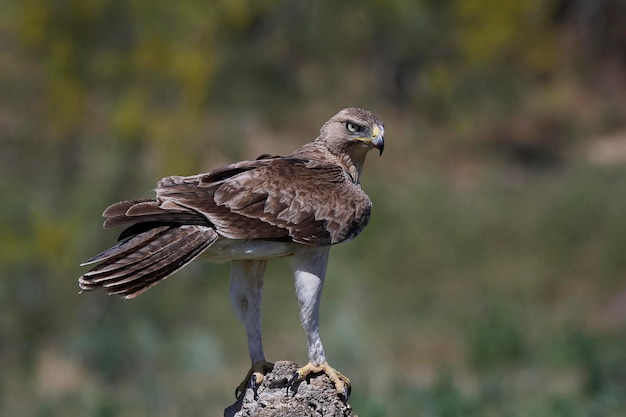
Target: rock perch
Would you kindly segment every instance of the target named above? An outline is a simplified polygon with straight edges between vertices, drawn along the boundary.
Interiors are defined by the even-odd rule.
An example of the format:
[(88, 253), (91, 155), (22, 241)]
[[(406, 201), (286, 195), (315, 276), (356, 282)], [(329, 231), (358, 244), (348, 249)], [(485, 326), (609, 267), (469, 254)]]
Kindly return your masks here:
[(338, 394), (333, 384), (326, 375), (317, 376), (293, 385), (288, 391), (287, 384), (288, 380), (299, 367), (296, 363), (285, 361), (280, 361), (275, 363), (273, 370), (267, 374), (255, 393), (252, 389), (247, 389), (245, 395), (241, 399), (224, 410), (224, 417), (358, 417), (352, 410), (349, 404), (344, 403)]

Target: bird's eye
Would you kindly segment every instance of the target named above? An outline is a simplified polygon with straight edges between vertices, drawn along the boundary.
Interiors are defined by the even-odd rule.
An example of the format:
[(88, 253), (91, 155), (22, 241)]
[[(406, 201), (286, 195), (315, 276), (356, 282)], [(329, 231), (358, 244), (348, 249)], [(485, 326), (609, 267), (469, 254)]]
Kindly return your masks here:
[(346, 123), (346, 128), (348, 131), (352, 133), (359, 132), (363, 129), (362, 126), (359, 125), (355, 123), (349, 121), (347, 122)]

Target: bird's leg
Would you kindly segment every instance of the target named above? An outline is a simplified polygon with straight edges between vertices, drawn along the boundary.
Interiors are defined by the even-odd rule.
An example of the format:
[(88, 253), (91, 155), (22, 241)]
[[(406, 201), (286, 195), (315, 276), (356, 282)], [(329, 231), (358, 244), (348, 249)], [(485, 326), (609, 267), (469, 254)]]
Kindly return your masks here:
[(289, 381), (288, 387), (315, 374), (325, 373), (333, 383), (337, 391), (344, 400), (348, 398), (350, 391), (350, 380), (334, 369), (327, 363), (319, 332), (319, 309), (329, 252), (329, 247), (308, 247), (299, 249), (294, 253), (296, 290), (302, 323), (307, 336), (308, 345), (309, 363), (296, 371)]
[(231, 271), (230, 292), (231, 300), (238, 316), (246, 328), (251, 364), (251, 368), (242, 382), (236, 389), (235, 393), (237, 398), (244, 394), (247, 387), (257, 388), (261, 383), (265, 374), (273, 368), (273, 364), (266, 361), (263, 352), (261, 333), (260, 313), (264, 272), (267, 264), (267, 260), (234, 260), (231, 264)]

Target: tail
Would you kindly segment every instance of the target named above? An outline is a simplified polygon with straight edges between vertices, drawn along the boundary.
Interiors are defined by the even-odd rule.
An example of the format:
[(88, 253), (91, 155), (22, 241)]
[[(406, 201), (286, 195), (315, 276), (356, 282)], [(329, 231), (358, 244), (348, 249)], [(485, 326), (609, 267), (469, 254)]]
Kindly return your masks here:
[(79, 278), (79, 285), (82, 290), (93, 290), (102, 287), (108, 294), (118, 294), (128, 299), (136, 297), (183, 267), (193, 260), (217, 240), (218, 235), (207, 219), (199, 214), (181, 207), (165, 208), (156, 200), (136, 200), (117, 203), (107, 208), (103, 214), (106, 219), (104, 226), (109, 227), (126, 224), (131, 224), (120, 236), (118, 244), (86, 261), (80, 265), (97, 265)]

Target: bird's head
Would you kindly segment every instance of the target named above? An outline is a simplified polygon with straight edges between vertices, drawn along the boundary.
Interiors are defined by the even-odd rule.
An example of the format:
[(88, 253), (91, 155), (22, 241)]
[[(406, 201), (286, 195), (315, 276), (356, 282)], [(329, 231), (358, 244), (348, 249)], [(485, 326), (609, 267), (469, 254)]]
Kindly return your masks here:
[(319, 138), (325, 142), (331, 151), (346, 152), (355, 157), (363, 156), (370, 150), (374, 148), (378, 149), (381, 156), (384, 148), (384, 125), (380, 119), (370, 112), (361, 108), (351, 107), (340, 111), (323, 125), (321, 129)]

